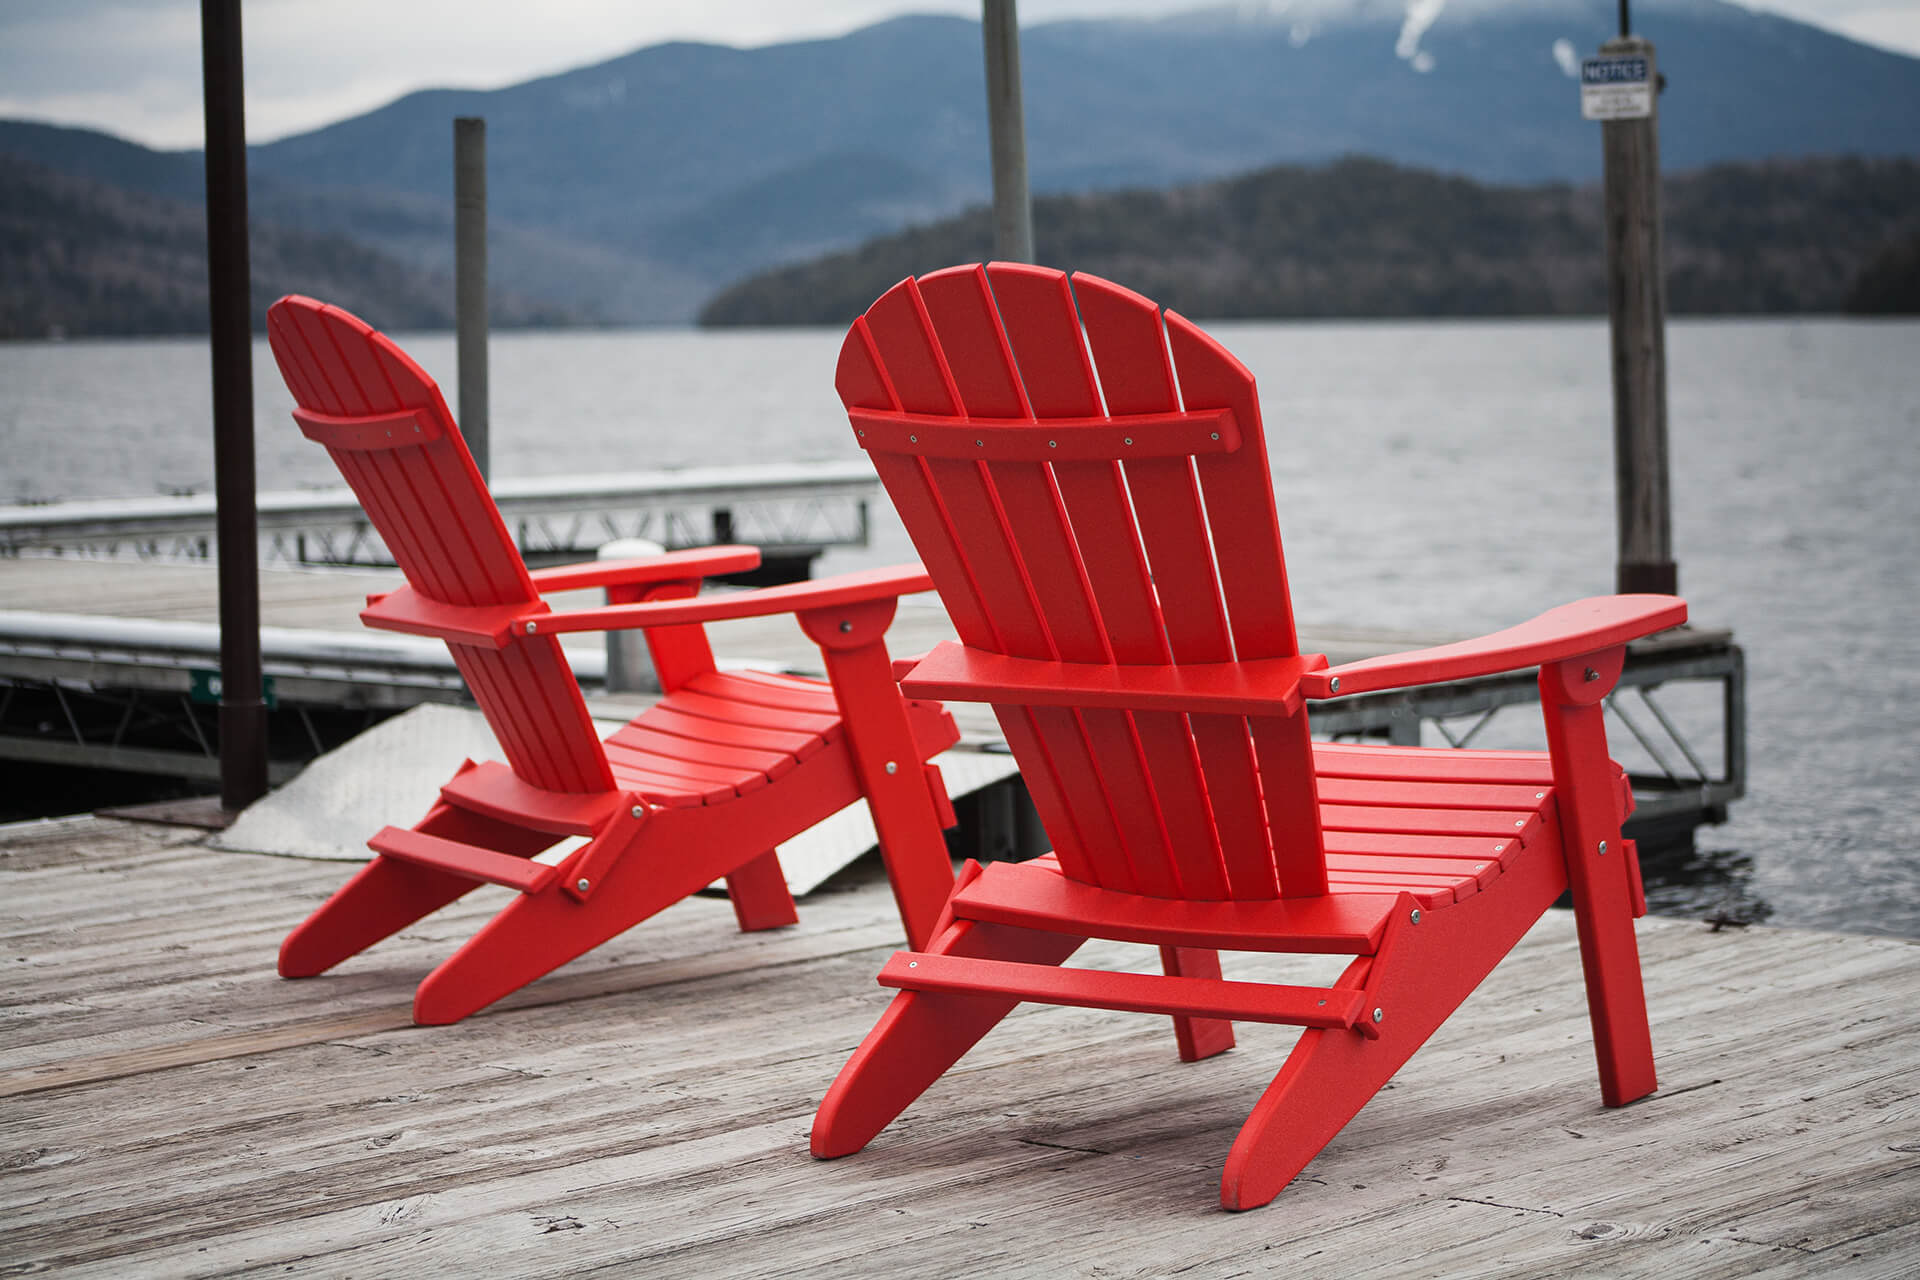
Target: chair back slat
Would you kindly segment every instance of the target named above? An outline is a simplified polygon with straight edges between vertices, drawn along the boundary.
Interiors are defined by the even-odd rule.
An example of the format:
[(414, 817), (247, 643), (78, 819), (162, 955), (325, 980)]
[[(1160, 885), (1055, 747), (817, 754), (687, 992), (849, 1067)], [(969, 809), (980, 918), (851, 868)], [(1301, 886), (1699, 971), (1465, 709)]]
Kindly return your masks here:
[[(1203, 335), (1139, 296), (1095, 278), (1002, 264), (945, 271), (895, 286), (856, 323), (843, 350), (839, 389), (848, 407), (981, 421), (978, 460), (952, 457), (950, 436), (925, 457), (866, 444), (967, 645), (1013, 656), (1086, 664), (1216, 663), (1297, 652), (1252, 376)], [(1305, 719), (997, 706), (1066, 874), (1091, 883), (1165, 897), (1251, 899), (1326, 890)], [(1204, 449), (1173, 444), (1167, 432), (1193, 429), (1195, 410), (1229, 410), (1235, 429)], [(1083, 433), (1059, 456), (1019, 439), (1017, 430)]]
[[(988, 624), (989, 645), (997, 651), (1040, 659), (1058, 656), (1021, 548), (1010, 529), (992, 477), (979, 461), (932, 457), (917, 459), (941, 513), (931, 537), (951, 544), (966, 586)], [(1024, 738), (1032, 758), (1047, 761), (1039, 790), (1031, 790), (1044, 823), (1051, 815), (1055, 849), (1072, 872), (1109, 887), (1135, 888), (1128, 859), (1121, 855), (1100, 865), (1083, 859), (1082, 849), (1121, 850), (1124, 844), (1079, 713), (1062, 708), (1009, 708), (1000, 717), (1011, 744)], [(938, 343), (920, 290), (912, 284), (883, 296), (865, 317), (878, 359), (889, 374), (900, 412), (959, 415), (967, 412)]]
[[(1052, 726), (1045, 736), (1070, 788), (1086, 793), (1083, 804), (1103, 800), (1111, 815), (1111, 833), (1103, 829), (1096, 838), (1114, 842), (1118, 853), (1111, 868), (1099, 872), (1103, 883), (1160, 896), (1177, 896), (1179, 890), (1162, 821), (1131, 717), (1125, 711), (1085, 709), (1072, 716), (1050, 711)], [(1068, 517), (1048, 463), (1020, 460), (992, 460), (976, 465), (1017, 541), (1011, 543), (1030, 581), (1044, 585), (1036, 600), (1051, 648), (1042, 655), (1076, 663), (1110, 663), (1112, 656)], [(999, 325), (983, 273), (964, 269), (933, 274), (918, 283), (965, 412), (971, 416), (1023, 419), (1032, 415), (1019, 387), (1012, 351)]]
[[(1151, 457), (1122, 464), (1134, 504), (1135, 522), (1159, 602), (1166, 646), (1176, 663), (1218, 663), (1234, 657), (1205, 511), (1191, 458)], [(1238, 717), (1189, 715), (1194, 753), (1205, 779), (1205, 797), (1228, 885), (1227, 897), (1270, 898), (1278, 892), (1270, 862), (1255, 762), (1244, 721)], [(1080, 313), (1110, 415), (1159, 412), (1180, 407), (1158, 308), (1147, 299), (1104, 281), (1082, 278), (1076, 288)], [(1166, 768), (1173, 771), (1185, 762), (1169, 759)], [(1218, 456), (1243, 461), (1236, 453)]]
[[(322, 432), (330, 455), (416, 593), (450, 606), (540, 605), (531, 579), (435, 383), (390, 341), (348, 313), (305, 298), (284, 298), (269, 311), (269, 341), (288, 385), (301, 409), (342, 419), (375, 419), (414, 410), (432, 424), (420, 444), (397, 444), (384, 438), (388, 423), (380, 422), (381, 440), (361, 439), (351, 429)], [(577, 683), (555, 636), (515, 636), (500, 650), (450, 643), (454, 659), (516, 774), (532, 785), (553, 791), (590, 792), (612, 789), (612, 776)]]
[[(1042, 418), (1082, 418), (1102, 414), (1100, 389), (1086, 351), (1072, 293), (1064, 274), (1046, 269), (1002, 264), (992, 269), (992, 289), (1034, 413)], [(1172, 867), (1184, 897), (1217, 898), (1228, 896), (1217, 836), (1206, 800), (1204, 780), (1185, 716), (1136, 711), (1130, 715), (1145, 763)], [(1083, 564), (1114, 662), (1157, 665), (1170, 661), (1165, 631), (1142, 546), (1137, 538), (1120, 537), (1086, 550)], [(1119, 462), (1105, 460), (1057, 463), (1051, 468), (1072, 527), (1085, 530), (1134, 528), (1132, 500)]]

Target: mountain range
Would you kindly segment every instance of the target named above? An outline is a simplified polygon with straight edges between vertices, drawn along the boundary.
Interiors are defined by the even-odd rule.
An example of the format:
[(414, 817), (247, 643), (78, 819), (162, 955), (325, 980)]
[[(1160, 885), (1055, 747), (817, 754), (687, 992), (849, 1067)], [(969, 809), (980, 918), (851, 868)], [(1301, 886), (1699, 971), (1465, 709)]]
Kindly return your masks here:
[[(980, 25), (960, 17), (897, 18), (840, 37), (742, 49), (678, 41), (499, 90), (427, 90), (322, 129), (250, 148), (250, 208), (257, 225), (348, 240), (451, 296), (451, 125), (457, 115), (488, 120), (490, 267), (495, 288), (529, 315), (616, 323), (683, 322), (730, 281), (951, 216), (989, 197)], [(1600, 165), (1598, 127), (1579, 118), (1576, 63), (1614, 32), (1615, 0), (1275, 0), (1152, 20), (1104, 19), (1033, 24), (1020, 32), (1028, 157), (1037, 194), (1150, 189), (1362, 153), (1402, 165), (1505, 184), (1592, 180)], [(1920, 61), (1718, 0), (1639, 0), (1635, 27), (1655, 42), (1668, 86), (1661, 103), (1661, 154), (1668, 170), (1806, 154), (1920, 155)], [(90, 131), (0, 121), (0, 152), (58, 174), (192, 207), (203, 199), (199, 152), (157, 152)]]

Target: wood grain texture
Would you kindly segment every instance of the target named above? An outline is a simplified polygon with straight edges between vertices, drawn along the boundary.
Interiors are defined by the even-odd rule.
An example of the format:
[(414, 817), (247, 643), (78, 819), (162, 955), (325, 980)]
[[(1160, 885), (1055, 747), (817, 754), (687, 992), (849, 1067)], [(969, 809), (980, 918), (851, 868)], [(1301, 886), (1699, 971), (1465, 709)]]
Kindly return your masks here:
[[(824, 1164), (806, 1156), (807, 1131), (821, 1092), (890, 996), (872, 980), (899, 936), (886, 884), (871, 870), (838, 881), (793, 929), (738, 935), (723, 900), (693, 898), (459, 1027), (412, 1029), (392, 996), (492, 907), (464, 902), (323, 979), (290, 983), (271, 976), (277, 937), (338, 875), (331, 865), (208, 851), (181, 829), (87, 820), (0, 828), (0, 958), (11, 979), (0, 1001), (0, 1071), (70, 1073), (65, 1084), (0, 1100), (0, 1269), (83, 1276), (619, 1273), (731, 1276), (1312, 1274), (1901, 1275), (1920, 1269), (1920, 1042), (1920, 947), (1906, 941), (1648, 920), (1638, 924), (1663, 1091), (1617, 1112), (1599, 1105), (1572, 916), (1554, 911), (1274, 1206), (1233, 1216), (1209, 1207), (1226, 1143), (1293, 1039), (1288, 1029), (1245, 1025), (1232, 1053), (1181, 1064), (1160, 1018), (1024, 1005), (933, 1089), (939, 1102), (913, 1109), (860, 1155)], [(1340, 959), (1226, 955), (1227, 978), (1324, 983)], [(1151, 949), (1095, 941), (1075, 963), (1153, 972)]]

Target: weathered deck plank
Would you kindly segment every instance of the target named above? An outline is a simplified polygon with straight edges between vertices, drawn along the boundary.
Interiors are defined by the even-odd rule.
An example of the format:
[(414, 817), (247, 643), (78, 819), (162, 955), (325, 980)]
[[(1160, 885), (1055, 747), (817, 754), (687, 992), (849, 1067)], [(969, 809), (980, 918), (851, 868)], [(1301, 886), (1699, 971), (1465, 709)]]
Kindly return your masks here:
[[(462, 904), (319, 980), (286, 983), (271, 976), (277, 940), (338, 877), (337, 866), (201, 850), (167, 828), (96, 820), (0, 830), (0, 956), (11, 976), (0, 1012), (0, 1270), (96, 1275), (568, 1273), (748, 1275), (1227, 1275), (1288, 1269), (1314, 1274), (1902, 1275), (1920, 1269), (1919, 947), (1904, 941), (1645, 921), (1642, 931), (1663, 1092), (1620, 1112), (1599, 1106), (1571, 919), (1553, 912), (1403, 1072), (1272, 1207), (1236, 1216), (1213, 1207), (1220, 1165), (1236, 1128), (1285, 1052), (1285, 1029), (1244, 1026), (1238, 1050), (1196, 1065), (1178, 1063), (1165, 1019), (1026, 1006), (863, 1154), (823, 1164), (805, 1154), (811, 1108), (888, 996), (872, 981), (898, 930), (884, 886), (861, 874), (804, 904), (798, 928), (742, 937), (723, 901), (691, 899), (466, 1024), (422, 1030), (406, 1024), (411, 985), (489, 909)], [(1235, 955), (1229, 973), (1302, 981), (1316, 961)], [(1088, 950), (1091, 963), (1144, 964), (1145, 953), (1114, 945)]]

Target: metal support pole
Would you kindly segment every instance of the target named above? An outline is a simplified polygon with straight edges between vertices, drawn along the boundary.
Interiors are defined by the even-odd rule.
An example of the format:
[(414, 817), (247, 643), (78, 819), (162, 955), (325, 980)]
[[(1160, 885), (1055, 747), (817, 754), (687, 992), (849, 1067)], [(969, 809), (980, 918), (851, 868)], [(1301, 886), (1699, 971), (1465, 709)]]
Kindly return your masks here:
[(463, 117), (454, 119), (456, 238), (457, 414), (461, 430), (483, 479), (490, 477), (488, 394), (488, 337), (485, 118)]
[[(1667, 435), (1667, 394), (1664, 345), (1665, 289), (1661, 235), (1656, 91), (1652, 115), (1643, 118), (1606, 120), (1603, 124), (1605, 214), (1614, 409), (1618, 554), (1616, 581), (1620, 592), (1675, 593), (1678, 571), (1672, 556)], [(1659, 85), (1652, 42), (1628, 35), (1603, 44), (1602, 54), (1645, 57), (1650, 84)]]
[(252, 340), (241, 16), (239, 0), (201, 0), (209, 282), (221, 662), (219, 735), (222, 808), (237, 811), (266, 793), (268, 780), (267, 739), (259, 632), (258, 561), (251, 368)]
[(983, 0), (983, 30), (994, 193), (994, 254), (1000, 261), (1032, 262), (1034, 258), (1031, 205), (1026, 162), (1017, 19), (1014, 0)]

